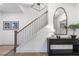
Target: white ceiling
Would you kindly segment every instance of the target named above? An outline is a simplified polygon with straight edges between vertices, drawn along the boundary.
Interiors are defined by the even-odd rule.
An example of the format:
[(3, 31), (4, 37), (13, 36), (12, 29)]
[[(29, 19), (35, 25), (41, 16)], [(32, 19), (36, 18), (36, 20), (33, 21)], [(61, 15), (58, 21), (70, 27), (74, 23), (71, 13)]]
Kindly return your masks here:
[(5, 13), (22, 13), (22, 11), (19, 6), (20, 5), (24, 7), (29, 7), (33, 5), (33, 2), (32, 4), (22, 3), (2, 3), (4, 4), (0, 4), (0, 12)]

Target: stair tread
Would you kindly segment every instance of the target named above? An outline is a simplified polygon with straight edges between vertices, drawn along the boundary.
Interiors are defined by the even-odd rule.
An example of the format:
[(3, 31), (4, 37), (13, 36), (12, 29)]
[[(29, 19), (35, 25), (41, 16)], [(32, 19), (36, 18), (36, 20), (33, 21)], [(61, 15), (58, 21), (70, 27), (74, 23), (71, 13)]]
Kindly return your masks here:
[(0, 56), (3, 56), (7, 54), (12, 50), (14, 49), (14, 46), (10, 45), (0, 45)]

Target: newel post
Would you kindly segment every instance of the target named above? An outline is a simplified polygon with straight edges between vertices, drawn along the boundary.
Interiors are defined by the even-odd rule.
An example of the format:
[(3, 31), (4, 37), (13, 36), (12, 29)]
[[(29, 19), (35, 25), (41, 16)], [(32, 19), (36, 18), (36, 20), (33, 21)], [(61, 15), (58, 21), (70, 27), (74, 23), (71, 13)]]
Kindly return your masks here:
[(14, 51), (16, 54), (17, 42), (17, 31), (14, 31)]

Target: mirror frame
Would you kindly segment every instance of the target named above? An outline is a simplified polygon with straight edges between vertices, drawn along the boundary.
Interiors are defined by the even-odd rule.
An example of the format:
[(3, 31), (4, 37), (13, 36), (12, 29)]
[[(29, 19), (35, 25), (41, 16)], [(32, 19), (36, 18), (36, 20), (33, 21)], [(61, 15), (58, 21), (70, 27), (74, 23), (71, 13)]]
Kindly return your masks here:
[[(63, 7), (60, 7), (56, 8), (56, 9), (54, 13), (53, 20), (53, 24), (54, 22), (55, 13), (56, 13), (58, 9), (62, 9), (64, 12), (66, 16), (66, 25), (68, 25), (68, 20), (67, 22), (68, 18), (67, 14), (64, 8)], [(66, 33), (64, 34), (59, 33), (61, 34), (54, 33), (56, 34), (54, 35), (67, 35), (67, 33), (68, 29), (66, 27)], [(54, 26), (54, 28), (55, 28), (55, 27)]]

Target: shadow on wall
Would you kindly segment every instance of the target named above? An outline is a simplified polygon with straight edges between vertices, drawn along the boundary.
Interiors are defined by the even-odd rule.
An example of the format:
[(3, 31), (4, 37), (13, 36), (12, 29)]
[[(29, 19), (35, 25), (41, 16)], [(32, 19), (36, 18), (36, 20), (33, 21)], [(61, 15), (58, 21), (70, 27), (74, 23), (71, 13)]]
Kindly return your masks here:
[(42, 45), (40, 50), (42, 50), (42, 52), (47, 52), (47, 39), (45, 40), (44, 41)]

